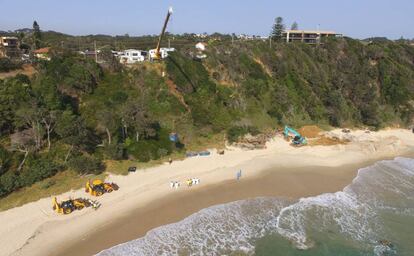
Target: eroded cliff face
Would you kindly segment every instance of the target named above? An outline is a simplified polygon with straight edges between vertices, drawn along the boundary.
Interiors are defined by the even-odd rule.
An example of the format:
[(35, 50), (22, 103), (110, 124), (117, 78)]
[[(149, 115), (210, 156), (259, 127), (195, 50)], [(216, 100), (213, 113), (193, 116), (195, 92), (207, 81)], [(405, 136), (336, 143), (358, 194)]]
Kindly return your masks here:
[(366, 44), (350, 39), (334, 39), (322, 45), (314, 46), (302, 44), (275, 44), (271, 50), (266, 42), (246, 42), (234, 45), (222, 43), (211, 44), (207, 48), (206, 53), (208, 57), (200, 62), (193, 61), (185, 51), (172, 56), (172, 61), (167, 62), (167, 69), (172, 80), (177, 84), (178, 88), (189, 100), (205, 89), (210, 88), (213, 95), (220, 90), (228, 92), (229, 98), (224, 98), (226, 108), (233, 107), (241, 111), (241, 119), (246, 119), (253, 123), (260, 119), (259, 125), (269, 118), (275, 119), (280, 123), (303, 124), (311, 122), (322, 122), (337, 126), (355, 124), (362, 124), (375, 127), (379, 127), (396, 123), (411, 123), (413, 114), (414, 72), (414, 47), (407, 44), (388, 42)]

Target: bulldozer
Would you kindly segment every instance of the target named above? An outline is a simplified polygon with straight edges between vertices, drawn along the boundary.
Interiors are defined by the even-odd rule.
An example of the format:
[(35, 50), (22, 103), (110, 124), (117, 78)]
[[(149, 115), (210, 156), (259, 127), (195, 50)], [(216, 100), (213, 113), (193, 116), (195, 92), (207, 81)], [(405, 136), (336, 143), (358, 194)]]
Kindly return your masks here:
[(69, 214), (76, 210), (82, 210), (83, 208), (92, 206), (96, 210), (99, 206), (100, 205), (96, 202), (92, 201), (88, 199), (79, 198), (75, 199), (71, 199), (58, 203), (57, 199), (55, 196), (52, 201), (53, 206), (52, 207), (54, 211), (60, 214)]
[(117, 185), (114, 183), (106, 183), (101, 180), (97, 179), (92, 181), (88, 181), (85, 186), (85, 192), (90, 194), (94, 196), (100, 196), (104, 194), (105, 193), (110, 193), (115, 190), (115, 191), (119, 189), (118, 185)]

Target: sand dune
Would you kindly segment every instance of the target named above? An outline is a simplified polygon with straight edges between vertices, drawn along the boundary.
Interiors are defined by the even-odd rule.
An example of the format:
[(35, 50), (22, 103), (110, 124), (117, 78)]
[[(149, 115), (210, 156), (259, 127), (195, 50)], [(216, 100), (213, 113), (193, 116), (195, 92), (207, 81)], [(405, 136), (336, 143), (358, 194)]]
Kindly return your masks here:
[[(406, 154), (414, 151), (414, 134), (407, 130), (399, 129), (390, 129), (377, 132), (366, 133), (362, 131), (353, 131), (348, 134), (344, 134), (339, 130), (329, 131), (326, 136), (336, 137), (349, 140), (350, 143), (327, 146), (307, 146), (295, 149), (279, 136), (267, 143), (267, 149), (247, 151), (230, 147), (224, 155), (219, 155), (213, 150), (211, 155), (206, 157), (196, 157), (139, 171), (126, 176), (111, 176), (106, 180), (115, 182), (120, 186), (120, 190), (103, 196), (98, 199), (103, 205), (98, 211), (90, 209), (75, 212), (66, 216), (55, 214), (51, 208), (51, 198), (47, 198), (15, 208), (0, 213), (0, 255), (56, 255), (58, 251), (71, 244), (86, 238), (95, 230), (112, 224), (136, 209), (149, 207), (175, 193), (192, 193), (194, 190), (235, 179), (236, 173), (239, 169), (243, 170), (243, 179), (253, 178), (262, 174), (264, 170), (279, 170), (314, 166), (337, 167), (344, 165), (365, 162), (369, 160), (393, 157)], [(75, 190), (58, 196), (59, 200), (71, 197), (85, 197), (83, 190)], [(189, 178), (199, 178), (202, 182), (195, 188), (187, 188), (184, 181)], [(279, 193), (284, 196), (304, 196), (306, 192), (296, 194), (288, 189)], [(181, 181), (181, 187), (176, 191), (169, 188), (172, 180)], [(338, 189), (342, 189), (343, 183), (338, 183)], [(292, 190), (298, 189), (293, 185)], [(317, 184), (318, 180), (311, 181)]]

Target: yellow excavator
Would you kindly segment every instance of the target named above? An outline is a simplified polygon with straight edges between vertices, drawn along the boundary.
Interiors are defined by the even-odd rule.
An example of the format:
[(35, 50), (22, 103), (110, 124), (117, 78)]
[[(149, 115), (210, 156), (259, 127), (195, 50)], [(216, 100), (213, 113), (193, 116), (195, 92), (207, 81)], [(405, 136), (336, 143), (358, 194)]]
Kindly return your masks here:
[[(166, 28), (170, 18), (173, 12), (173, 11), (172, 7), (170, 7), (167, 14), (162, 30), (158, 40), (157, 46), (155, 50), (155, 52), (153, 56), (151, 56), (152, 60), (161, 60), (162, 58), (160, 49), (162, 40), (164, 36)], [(151, 51), (153, 51), (152, 49)]]
[(83, 208), (92, 206), (95, 210), (96, 209), (100, 206), (97, 202), (92, 201), (88, 199), (79, 198), (75, 199), (71, 199), (58, 203), (57, 199), (55, 196), (52, 201), (52, 207), (54, 211), (60, 214), (69, 214), (76, 210), (82, 210)]
[(94, 196), (100, 196), (104, 194), (105, 193), (110, 193), (115, 190), (115, 191), (119, 189), (119, 186), (114, 183), (106, 183), (101, 180), (97, 179), (92, 181), (88, 181), (85, 186), (85, 192), (90, 194)]

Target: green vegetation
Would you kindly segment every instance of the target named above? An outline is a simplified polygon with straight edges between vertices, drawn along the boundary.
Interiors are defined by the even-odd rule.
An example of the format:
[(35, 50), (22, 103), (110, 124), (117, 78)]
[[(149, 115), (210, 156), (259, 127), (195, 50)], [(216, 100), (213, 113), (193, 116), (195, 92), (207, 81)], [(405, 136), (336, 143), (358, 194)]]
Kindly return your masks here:
[(0, 198), (0, 211), (6, 210), (15, 207), (47, 197), (59, 194), (66, 192), (71, 189), (77, 189), (82, 188), (89, 179), (100, 178), (104, 178), (103, 174), (96, 176), (80, 176), (76, 173), (72, 171), (62, 171), (51, 177), (43, 180), (34, 184), (29, 187), (25, 187), (18, 190), (12, 193), (5, 197)]
[(250, 134), (254, 136), (260, 133), (260, 132), (257, 128), (249, 126), (235, 126), (228, 129), (227, 133), (227, 137), (228, 141), (232, 143), (237, 141), (243, 136), (247, 134)]
[(299, 26), (297, 22), (295, 21), (291, 26), (291, 28), (289, 29), (294, 30), (298, 30), (299, 28)]
[[(366, 44), (350, 39), (331, 39), (321, 45), (313, 46), (297, 43), (275, 43), (271, 50), (268, 43), (260, 41), (237, 42), (232, 45), (229, 40), (210, 42), (207, 47), (208, 58), (201, 62), (193, 60), (190, 48), (183, 47), (161, 63), (148, 63), (129, 68), (100, 66), (91, 60), (63, 51), (53, 51), (51, 61), (37, 63), (37, 75), (30, 78), (22, 75), (0, 81), (0, 196), (2, 201), (18, 197), (20, 202), (33, 199), (28, 191), (43, 194), (61, 191), (66, 186), (82, 187), (86, 174), (98, 175), (105, 170), (124, 175), (129, 165), (149, 166), (161, 162), (170, 157), (175, 159), (183, 156), (186, 150), (198, 150), (208, 146), (222, 147), (225, 136), (230, 141), (235, 141), (246, 133), (255, 134), (263, 130), (286, 124), (296, 127), (306, 124), (341, 126), (369, 126), (376, 129), (393, 124), (406, 125), (412, 123), (414, 114), (414, 48), (408, 44), (388, 41)], [(173, 143), (168, 139), (171, 132), (179, 133), (180, 143)], [(42, 41), (48, 34), (42, 33)], [(66, 177), (70, 182), (62, 182)]]
[(36, 20), (35, 22), (34, 20), (33, 27), (33, 40), (35, 48), (37, 49), (41, 47), (41, 41), (42, 39), (40, 27)]
[[(285, 30), (285, 26), (283, 23), (283, 18), (281, 17), (277, 17), (275, 20), (274, 24), (272, 28), (271, 35), (272, 39), (279, 41), (281, 40), (283, 31)], [(298, 27), (297, 23), (295, 21), (296, 25), (294, 27), (294, 23), (292, 26), (293, 28), (291, 29), (294, 29)]]
[(22, 67), (20, 66), (22, 65), (12, 62), (10, 59), (6, 58), (0, 58), (0, 72), (8, 72)]

